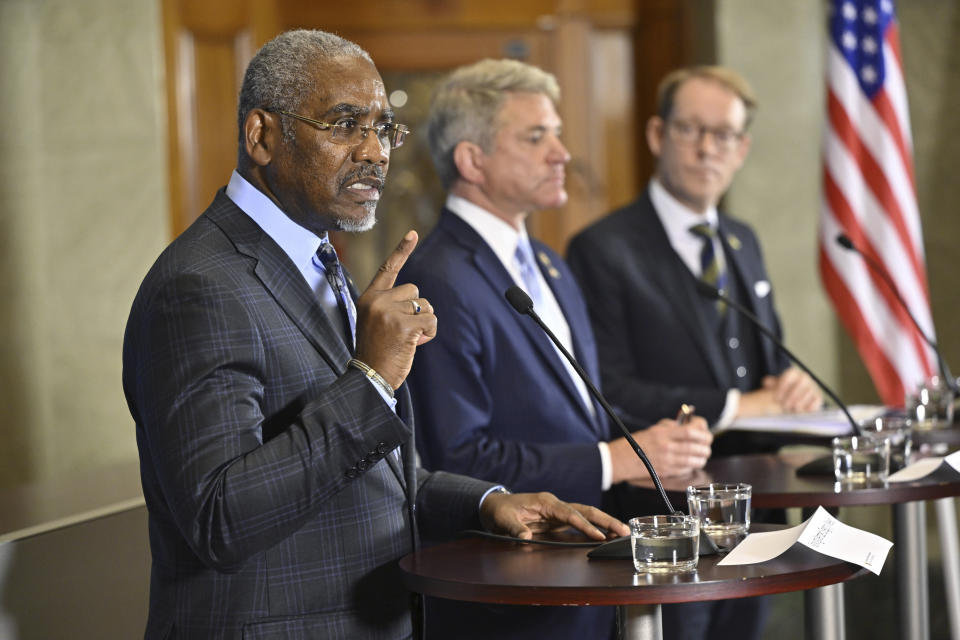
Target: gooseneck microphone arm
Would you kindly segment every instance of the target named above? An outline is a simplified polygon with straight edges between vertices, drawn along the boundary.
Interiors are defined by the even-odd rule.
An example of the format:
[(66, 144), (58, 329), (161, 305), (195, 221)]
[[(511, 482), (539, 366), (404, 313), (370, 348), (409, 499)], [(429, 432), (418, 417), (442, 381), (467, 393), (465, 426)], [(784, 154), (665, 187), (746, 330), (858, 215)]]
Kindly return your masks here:
[(613, 410), (604, 397), (592, 382), (579, 364), (542, 320), (534, 310), (531, 298), (519, 286), (513, 286), (505, 291), (505, 297), (514, 309), (522, 315), (529, 315), (538, 326), (542, 329), (573, 367), (593, 396), (623, 433), (625, 438), (645, 466), (670, 515), (679, 513), (672, 505), (652, 464), (642, 449), (632, 436), (627, 428)]
[(942, 353), (937, 344), (923, 330), (886, 270), (871, 257), (854, 244), (852, 240), (844, 233), (839, 233), (836, 237), (836, 242), (842, 247), (859, 255), (867, 265), (870, 270), (879, 275), (889, 289), (893, 294), (901, 307), (905, 311), (920, 335), (936, 354), (940, 372), (950, 390), (955, 394), (960, 394), (960, 388), (952, 374)]
[(722, 301), (743, 315), (792, 361), (811, 377), (814, 381), (834, 402), (841, 410), (851, 425), (853, 434), (857, 436), (862, 435), (858, 425), (850, 413), (845, 403), (807, 366), (794, 354), (789, 350), (775, 334), (762, 323), (758, 317), (745, 307), (701, 280), (695, 278), (694, 281), (700, 294), (710, 299)]

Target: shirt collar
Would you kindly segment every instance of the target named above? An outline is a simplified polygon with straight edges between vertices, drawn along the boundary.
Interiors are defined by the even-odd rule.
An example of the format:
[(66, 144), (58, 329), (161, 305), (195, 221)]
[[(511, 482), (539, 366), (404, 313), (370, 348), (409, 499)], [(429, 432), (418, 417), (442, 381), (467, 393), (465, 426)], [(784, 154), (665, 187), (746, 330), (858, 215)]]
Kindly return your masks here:
[(275, 241), (301, 271), (312, 267), (312, 261), (321, 243), (326, 241), (326, 234), (319, 236), (296, 223), (289, 217), (267, 196), (242, 177), (235, 169), (226, 188), (226, 195), (242, 210), (266, 233)]
[[(689, 241), (694, 237), (689, 231), (690, 227), (707, 222), (716, 230), (718, 223), (718, 213), (716, 207), (711, 207), (703, 214), (695, 212), (678, 200), (666, 190), (655, 177), (650, 183), (649, 188), (650, 197), (656, 212), (671, 242), (675, 246)], [(702, 242), (700, 238), (695, 238), (698, 244)]]
[(530, 244), (529, 238), (525, 226), (521, 226), (519, 231), (497, 216), (477, 205), (459, 196), (449, 194), (446, 201), (446, 207), (474, 229), (494, 252), (504, 265), (510, 265), (514, 260), (516, 249), (521, 242)]

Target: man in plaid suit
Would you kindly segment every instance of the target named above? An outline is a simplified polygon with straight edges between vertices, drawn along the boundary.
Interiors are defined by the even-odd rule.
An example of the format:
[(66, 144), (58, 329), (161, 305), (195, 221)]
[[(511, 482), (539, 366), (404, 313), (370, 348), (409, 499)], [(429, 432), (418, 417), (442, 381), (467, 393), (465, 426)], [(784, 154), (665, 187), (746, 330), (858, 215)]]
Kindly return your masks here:
[(527, 538), (536, 529), (568, 523), (601, 540), (597, 525), (623, 536), (625, 526), (594, 508), (564, 504), (549, 494), (507, 494), (492, 484), (448, 473), (428, 473), (415, 466), (412, 412), (404, 381), (418, 346), (432, 339), (437, 327), (432, 307), (413, 284), (394, 287), (396, 274), (417, 242), (416, 233), (408, 233), (361, 296), (351, 290), (325, 234), (330, 229), (361, 231), (371, 227), (392, 150), (401, 143), (406, 129), (394, 122), (381, 79), (368, 55), (354, 44), (322, 31), (295, 31), (280, 35), (257, 52), (247, 71), (240, 96), (238, 165), (229, 182), (199, 219), (164, 251), (146, 277), (133, 305), (124, 340), (124, 388), (136, 428), (153, 557), (147, 638), (405, 638), (413, 635), (416, 614), (397, 574), (396, 560), (417, 547), (418, 528), (434, 536), (479, 526)]

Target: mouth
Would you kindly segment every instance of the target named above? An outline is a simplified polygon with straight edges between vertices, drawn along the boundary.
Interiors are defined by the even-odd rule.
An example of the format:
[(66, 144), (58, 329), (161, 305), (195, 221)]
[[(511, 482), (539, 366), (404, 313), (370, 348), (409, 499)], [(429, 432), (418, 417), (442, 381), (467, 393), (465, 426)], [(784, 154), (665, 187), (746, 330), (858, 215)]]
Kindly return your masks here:
[(347, 177), (341, 184), (341, 191), (351, 195), (361, 202), (378, 201), (384, 187), (384, 180), (383, 176), (373, 172), (355, 173)]

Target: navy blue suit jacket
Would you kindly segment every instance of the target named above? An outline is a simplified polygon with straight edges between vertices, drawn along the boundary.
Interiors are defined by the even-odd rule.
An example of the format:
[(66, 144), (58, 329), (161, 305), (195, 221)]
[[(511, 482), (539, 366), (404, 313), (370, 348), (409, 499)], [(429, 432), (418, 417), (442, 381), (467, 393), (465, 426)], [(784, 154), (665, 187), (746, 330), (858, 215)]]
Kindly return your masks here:
[[(152, 565), (147, 638), (347, 638), (390, 639), (409, 637), (412, 629), (410, 595), (402, 587), (395, 561), (416, 547), (416, 524), (436, 535), (479, 526), (477, 504), (490, 484), (446, 473), (431, 474), (415, 467), (409, 395), (400, 387), (400, 416), (392, 411), (361, 372), (347, 366), (350, 352), (298, 270), (280, 248), (221, 191), (203, 215), (164, 251), (146, 277), (133, 304), (124, 339), (123, 378), (125, 394), (136, 424), (143, 488), (148, 510)], [(400, 446), (401, 462), (389, 452)]]
[[(565, 500), (599, 506), (601, 498), (601, 467), (597, 441), (610, 439), (608, 422), (599, 405), (591, 416), (547, 336), (529, 317), (517, 314), (503, 295), (515, 283), (492, 250), (464, 220), (444, 209), (436, 228), (418, 247), (401, 272), (399, 280), (414, 283), (433, 306), (438, 318), (438, 336), (418, 350), (409, 380), (415, 408), (418, 447), (424, 467), (462, 473), (503, 484), (515, 491), (550, 491)], [(428, 635), (439, 638), (605, 638), (613, 626), (610, 608), (494, 607), (435, 601), (428, 605)], [(571, 328), (575, 356), (594, 381), (598, 373), (596, 350), (583, 299), (569, 269), (558, 255), (541, 243), (532, 241), (537, 261)]]
[[(568, 262), (582, 285), (597, 339), (605, 394), (626, 412), (651, 420), (676, 415), (681, 403), (691, 403), (711, 424), (719, 418), (729, 389), (735, 386), (723, 353), (724, 346), (709, 327), (692, 274), (673, 249), (646, 191), (637, 201), (610, 214), (575, 237), (568, 248)], [(760, 247), (753, 231), (747, 225), (720, 213), (718, 228), (731, 276), (742, 282), (749, 298), (744, 302), (765, 326), (781, 336), (781, 329)], [(788, 360), (766, 337), (760, 341), (762, 375), (778, 374), (789, 365)]]
[[(424, 467), (451, 470), (504, 484), (517, 491), (549, 490), (565, 500), (599, 505), (601, 473), (597, 441), (610, 439), (608, 421), (599, 406), (591, 417), (547, 335), (528, 317), (518, 314), (505, 299), (504, 292), (515, 283), (492, 250), (467, 223), (445, 209), (435, 230), (423, 241), (402, 271), (399, 279), (416, 284), (435, 309), (438, 319), (438, 336), (419, 349), (409, 379), (418, 427), (418, 445)], [(571, 328), (575, 356), (593, 379), (598, 375), (595, 344), (581, 293), (563, 260), (542, 243), (531, 240), (537, 260)]]

